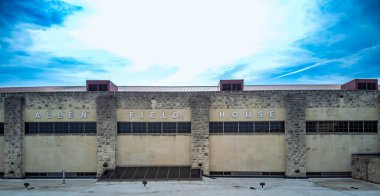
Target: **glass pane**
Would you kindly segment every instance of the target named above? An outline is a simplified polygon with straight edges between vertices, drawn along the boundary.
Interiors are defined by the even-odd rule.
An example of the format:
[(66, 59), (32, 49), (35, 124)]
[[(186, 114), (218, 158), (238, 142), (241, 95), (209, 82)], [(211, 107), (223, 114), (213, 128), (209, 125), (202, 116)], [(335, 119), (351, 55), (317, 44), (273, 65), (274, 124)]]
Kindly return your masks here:
[(69, 123), (69, 133), (84, 133), (84, 123), (80, 122), (71, 122), (73, 123)]
[(4, 123), (0, 123), (0, 133), (1, 135), (4, 134)]
[(269, 132), (269, 122), (255, 122), (255, 132)]
[(176, 123), (174, 122), (171, 122), (167, 123), (163, 123), (163, 133), (176, 133), (177, 128), (176, 127)]
[(270, 132), (284, 132), (284, 122), (270, 122)]
[(38, 133), (38, 123), (25, 123), (25, 134), (34, 134)]
[(254, 132), (254, 122), (239, 122), (239, 132), (242, 133), (250, 133)]
[(147, 127), (146, 123), (142, 122), (134, 122), (136, 123), (132, 123), (132, 132), (135, 133), (147, 133)]
[(363, 132), (363, 122), (361, 121), (350, 121), (349, 124), (349, 132)]
[(212, 133), (223, 133), (223, 122), (210, 122), (209, 125), (209, 132)]
[(162, 123), (156, 122), (152, 123), (148, 123), (148, 133), (162, 133), (161, 124)]
[(238, 122), (224, 122), (224, 133), (238, 133)]
[(58, 123), (54, 123), (54, 132), (57, 133), (68, 133), (68, 123), (66, 122), (56, 122)]
[(132, 124), (127, 122), (118, 122), (118, 133), (132, 133)]
[(191, 122), (179, 122), (178, 125), (178, 133), (191, 133)]
[(86, 122), (85, 125), (85, 133), (96, 133), (97, 131), (96, 122)]
[(306, 132), (317, 132), (318, 130), (318, 122), (306, 122)]

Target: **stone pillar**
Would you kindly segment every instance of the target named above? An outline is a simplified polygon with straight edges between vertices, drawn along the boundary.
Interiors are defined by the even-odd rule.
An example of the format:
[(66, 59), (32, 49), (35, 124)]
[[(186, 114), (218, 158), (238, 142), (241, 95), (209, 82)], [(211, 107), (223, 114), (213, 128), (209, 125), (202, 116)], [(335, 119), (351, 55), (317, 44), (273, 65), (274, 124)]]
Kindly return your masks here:
[(191, 142), (191, 156), (192, 168), (201, 168), (204, 175), (209, 175), (209, 101), (208, 97), (200, 97), (196, 96), (191, 98), (190, 101), (192, 119), (191, 124), (192, 139)]
[(299, 94), (290, 94), (286, 96), (286, 111), (285, 134), (285, 139), (286, 163), (285, 161), (286, 172), (285, 173), (286, 177), (295, 178), (299, 178), (306, 177), (306, 147), (305, 149), (306, 141), (306, 128), (305, 113), (306, 101), (305, 97)]
[(97, 126), (97, 176), (99, 177), (103, 174), (105, 167), (104, 167), (106, 162), (107, 168), (116, 168), (116, 139), (117, 133), (116, 110), (116, 98), (112, 96), (99, 95), (96, 99)]
[(6, 97), (4, 103), (4, 178), (20, 178), (24, 177), (23, 158), (23, 137), (24, 133), (23, 116), (23, 109), (24, 99), (21, 97)]

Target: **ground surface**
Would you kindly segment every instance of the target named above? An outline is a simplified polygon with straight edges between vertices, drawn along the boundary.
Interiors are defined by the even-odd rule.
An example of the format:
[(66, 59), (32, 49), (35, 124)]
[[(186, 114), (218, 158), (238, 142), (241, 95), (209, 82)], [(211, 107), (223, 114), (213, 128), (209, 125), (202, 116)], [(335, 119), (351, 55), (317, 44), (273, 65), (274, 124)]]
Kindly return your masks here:
[[(360, 181), (351, 179), (308, 179), (254, 178), (218, 178), (216, 179), (204, 178), (203, 181), (176, 181), (154, 182), (148, 182), (147, 187), (144, 187), (141, 182), (98, 182), (94, 179), (66, 180), (66, 185), (62, 185), (62, 180), (52, 179), (36, 179), (8, 180), (0, 179), (0, 195), (20, 196), (29, 195), (48, 195), (52, 196), (69, 195), (78, 195), (82, 196), (89, 195), (155, 195), (160, 196), (175, 195), (186, 196), (195, 195), (199, 196), (206, 195), (230, 196), (235, 195), (319, 195), (327, 196), (360, 195), (380, 195), (380, 185)], [(25, 190), (23, 183), (28, 182), (33, 189)], [(261, 189), (260, 182), (265, 182), (265, 187)]]

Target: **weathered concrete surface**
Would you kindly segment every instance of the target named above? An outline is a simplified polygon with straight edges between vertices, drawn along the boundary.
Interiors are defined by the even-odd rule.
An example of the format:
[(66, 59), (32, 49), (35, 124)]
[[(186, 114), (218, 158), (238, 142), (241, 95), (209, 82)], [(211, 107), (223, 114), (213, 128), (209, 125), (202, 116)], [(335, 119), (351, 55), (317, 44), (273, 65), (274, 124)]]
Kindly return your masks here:
[[(87, 180), (66, 180), (67, 185), (62, 185), (62, 180), (57, 179), (43, 180), (35, 180), (31, 179), (19, 180), (0, 180), (0, 195), (24, 196), (27, 195), (52, 195), (56, 196), (79, 195), (103, 195), (151, 195), (158, 196), (179, 195), (183, 196), (204, 195), (216, 195), (220, 196), (243, 195), (271, 195), (302, 196), (306, 195), (327, 196), (374, 195), (380, 195), (380, 185), (351, 179), (304, 179), (300, 180), (284, 179), (275, 179), (267, 178), (263, 179), (257, 178), (220, 178), (214, 179), (204, 178), (204, 181), (182, 181), (178, 182), (174, 181), (168, 182), (161, 181), (157, 182), (149, 182), (145, 188), (141, 183), (121, 182), (97, 182), (93, 179)], [(23, 186), (23, 182), (29, 182), (34, 189), (26, 190)], [(265, 187), (261, 189), (260, 182), (265, 182)]]
[(100, 177), (104, 171), (105, 167), (108, 168), (116, 168), (116, 139), (117, 133), (116, 110), (116, 101), (115, 97), (111, 96), (98, 96), (96, 99), (97, 123), (97, 176)]
[(24, 128), (22, 114), (24, 101), (23, 97), (11, 97), (13, 96), (5, 98), (4, 104), (4, 164), (4, 178), (21, 178), (24, 176), (23, 153), (23, 136)]

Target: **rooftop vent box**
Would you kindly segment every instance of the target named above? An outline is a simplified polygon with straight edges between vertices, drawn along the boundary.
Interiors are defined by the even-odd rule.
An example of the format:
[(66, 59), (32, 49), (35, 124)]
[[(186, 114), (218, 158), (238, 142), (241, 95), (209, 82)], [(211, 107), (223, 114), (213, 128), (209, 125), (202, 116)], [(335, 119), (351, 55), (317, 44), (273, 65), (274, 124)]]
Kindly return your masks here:
[(221, 91), (242, 91), (244, 87), (244, 80), (220, 80), (219, 85), (220, 92)]
[(86, 83), (86, 91), (118, 91), (118, 87), (113, 83), (109, 80), (87, 80)]
[(353, 80), (348, 82), (342, 85), (341, 84), (341, 89), (346, 90), (378, 90), (378, 80), (376, 79), (355, 79)]

